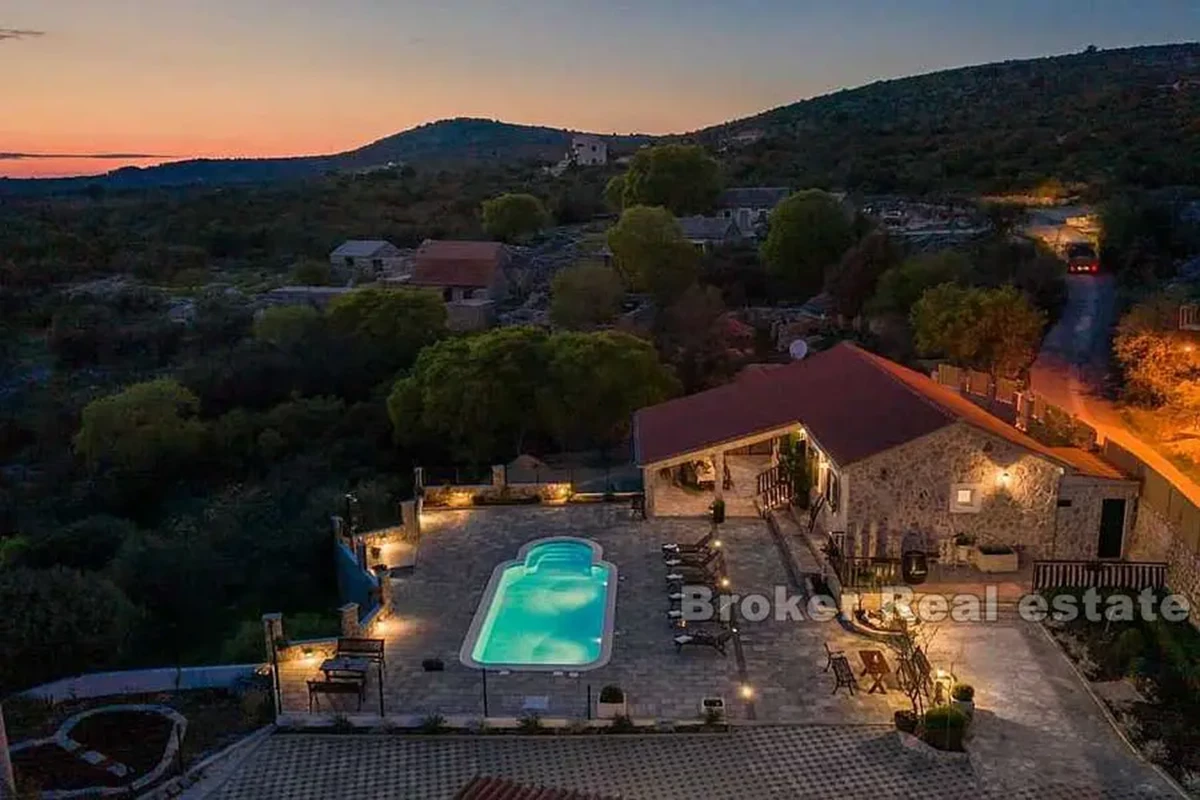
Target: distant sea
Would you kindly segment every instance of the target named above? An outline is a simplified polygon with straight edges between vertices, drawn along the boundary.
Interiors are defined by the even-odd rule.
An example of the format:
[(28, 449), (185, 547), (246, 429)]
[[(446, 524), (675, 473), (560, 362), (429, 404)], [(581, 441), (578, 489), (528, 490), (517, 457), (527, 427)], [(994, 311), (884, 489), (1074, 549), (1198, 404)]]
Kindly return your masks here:
[(180, 160), (176, 157), (144, 159), (92, 158), (69, 158), (33, 158), (0, 160), (0, 177), (17, 178), (42, 178), (99, 175), (127, 166), (147, 167), (173, 160)]

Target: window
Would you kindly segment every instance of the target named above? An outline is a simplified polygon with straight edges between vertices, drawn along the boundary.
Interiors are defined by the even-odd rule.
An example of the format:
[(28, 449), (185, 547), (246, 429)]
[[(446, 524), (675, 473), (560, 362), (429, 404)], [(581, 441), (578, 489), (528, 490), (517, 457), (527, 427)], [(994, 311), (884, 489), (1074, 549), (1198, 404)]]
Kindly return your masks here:
[(977, 484), (953, 484), (951, 487), (949, 507), (950, 513), (980, 513), (982, 502), (982, 494), (981, 487)]
[(379, 270), (383, 268), (383, 260), (378, 258), (372, 260), (372, 265), (374, 269)]
[(345, 266), (352, 267), (354, 266), (354, 257), (345, 257), (344, 262)]
[(840, 482), (837, 473), (828, 468), (827, 473), (825, 497), (828, 504), (830, 512), (835, 514), (839, 512), (840, 492)]
[(444, 302), (451, 302), (453, 299), (453, 289), (449, 287), (443, 289), (442, 294)]

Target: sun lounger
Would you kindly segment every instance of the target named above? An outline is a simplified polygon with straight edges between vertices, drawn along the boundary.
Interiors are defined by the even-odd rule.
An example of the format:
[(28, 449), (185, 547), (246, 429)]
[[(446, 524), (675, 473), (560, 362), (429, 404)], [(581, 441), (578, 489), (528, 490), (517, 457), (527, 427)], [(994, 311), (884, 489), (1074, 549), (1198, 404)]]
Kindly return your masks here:
[(728, 630), (722, 630), (715, 633), (707, 631), (696, 631), (675, 636), (673, 640), (677, 652), (681, 652), (684, 646), (706, 646), (717, 650), (722, 656), (726, 656), (726, 646), (733, 636), (732, 632)]
[(664, 562), (668, 567), (683, 566), (690, 566), (707, 567), (723, 555), (719, 549), (713, 548), (699, 551), (664, 556)]
[(715, 539), (716, 531), (715, 527), (704, 535), (701, 539), (694, 543), (664, 543), (661, 547), (664, 555), (675, 554), (686, 552), (693, 552), (710, 549)]

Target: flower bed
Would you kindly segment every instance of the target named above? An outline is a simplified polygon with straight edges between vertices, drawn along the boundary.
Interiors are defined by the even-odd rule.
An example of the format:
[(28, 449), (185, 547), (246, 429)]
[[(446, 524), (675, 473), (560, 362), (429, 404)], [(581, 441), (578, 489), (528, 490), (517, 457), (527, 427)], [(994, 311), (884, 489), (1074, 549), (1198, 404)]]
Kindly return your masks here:
[(1195, 724), (1200, 718), (1200, 633), (1186, 623), (1150, 622), (1146, 621), (1094, 623), (1081, 620), (1069, 623), (1047, 623), (1047, 627), (1082, 674), (1091, 682), (1127, 681), (1137, 690), (1132, 699), (1117, 700), (1111, 692), (1100, 692), (1124, 733), (1148, 760), (1159, 764), (1189, 789), (1200, 789), (1200, 728)]
[(17, 750), (10, 755), (18, 785), (22, 787), (35, 787), (40, 790), (77, 790), (95, 787), (115, 787), (127, 784), (129, 780), (117, 776), (101, 768), (91, 765), (54, 743), (45, 743), (28, 748)]
[(88, 749), (100, 752), (130, 769), (134, 777), (139, 777), (149, 772), (157, 766), (166, 747), (173, 725), (171, 720), (159, 713), (143, 711), (118, 711), (114, 710), (96, 714), (83, 719), (70, 730), (70, 737)]

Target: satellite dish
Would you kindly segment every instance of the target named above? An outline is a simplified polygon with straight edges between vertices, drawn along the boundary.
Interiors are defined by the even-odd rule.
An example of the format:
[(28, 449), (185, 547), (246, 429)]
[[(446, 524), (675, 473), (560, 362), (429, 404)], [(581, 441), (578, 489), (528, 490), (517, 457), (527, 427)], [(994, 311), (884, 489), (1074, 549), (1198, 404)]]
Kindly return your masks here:
[(791, 342), (788, 348), (789, 355), (793, 361), (798, 361), (803, 359), (808, 354), (809, 348), (807, 342), (803, 339), (798, 339)]

